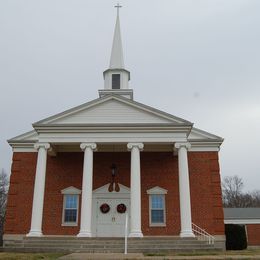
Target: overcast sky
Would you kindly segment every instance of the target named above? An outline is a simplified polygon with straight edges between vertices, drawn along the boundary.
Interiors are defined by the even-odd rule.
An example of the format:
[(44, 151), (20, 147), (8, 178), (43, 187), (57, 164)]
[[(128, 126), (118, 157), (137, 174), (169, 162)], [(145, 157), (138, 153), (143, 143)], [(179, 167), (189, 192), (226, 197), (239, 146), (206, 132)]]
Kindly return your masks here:
[[(220, 154), (221, 173), (222, 177), (236, 174), (243, 178), (246, 190), (260, 189), (260, 57), (260, 0), (254, 0), (160, 0), (119, 1), (123, 6), (120, 11), (122, 35), (126, 68), (131, 72), (130, 86), (134, 89), (134, 97), (136, 101), (141, 102), (193, 122), (194, 126), (225, 138)], [(0, 167), (10, 172), (11, 156), (11, 149), (5, 140), (30, 130), (33, 122), (94, 99), (98, 97), (98, 90), (103, 88), (103, 71), (108, 68), (116, 14), (114, 6), (117, 2), (108, 0), (89, 1), (85, 0), (1, 0), (0, 6)]]

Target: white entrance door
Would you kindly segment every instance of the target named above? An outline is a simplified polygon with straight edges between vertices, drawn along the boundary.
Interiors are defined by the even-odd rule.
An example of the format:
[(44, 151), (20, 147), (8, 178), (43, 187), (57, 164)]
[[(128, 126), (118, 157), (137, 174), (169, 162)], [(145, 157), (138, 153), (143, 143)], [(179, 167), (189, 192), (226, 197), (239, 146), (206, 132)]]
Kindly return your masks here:
[[(121, 198), (112, 198), (104, 199), (106, 198), (101, 198), (96, 200), (96, 235), (99, 237), (123, 237), (125, 234), (125, 229), (126, 213), (119, 213), (117, 210), (117, 206), (120, 204), (124, 204), (126, 207), (126, 211), (129, 215), (130, 204), (130, 200), (125, 198), (119, 199)], [(108, 204), (110, 208), (110, 209), (107, 213), (103, 213), (100, 209), (101, 204)]]

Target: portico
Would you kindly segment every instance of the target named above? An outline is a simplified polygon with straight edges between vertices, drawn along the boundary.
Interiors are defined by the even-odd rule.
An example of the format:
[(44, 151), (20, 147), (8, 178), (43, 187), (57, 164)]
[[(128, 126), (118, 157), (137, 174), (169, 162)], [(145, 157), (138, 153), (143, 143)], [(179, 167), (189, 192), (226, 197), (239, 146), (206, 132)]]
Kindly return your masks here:
[[(81, 143), (80, 147), (84, 153), (82, 180), (81, 213), (80, 230), (77, 236), (80, 237), (92, 237), (91, 225), (92, 211), (93, 171), (93, 155), (98, 149), (97, 143)], [(143, 237), (141, 226), (141, 180), (140, 176), (141, 172), (140, 153), (144, 148), (144, 143), (127, 143), (126, 145), (131, 154), (131, 160), (130, 187), (131, 191), (130, 196), (131, 206), (130, 210), (131, 214), (131, 224), (129, 237)], [(189, 186), (189, 180), (187, 154), (187, 150), (190, 146), (188, 142), (176, 143), (171, 145), (177, 149), (178, 153), (179, 181), (181, 221), (180, 219), (181, 225), (180, 237), (190, 237), (194, 236), (191, 226), (191, 212)], [(34, 192), (31, 228), (27, 236), (42, 236), (42, 222), (44, 202), (44, 194), (45, 180), (47, 161), (47, 153), (51, 146), (50, 143), (38, 143), (34, 148), (39, 149), (38, 154)]]

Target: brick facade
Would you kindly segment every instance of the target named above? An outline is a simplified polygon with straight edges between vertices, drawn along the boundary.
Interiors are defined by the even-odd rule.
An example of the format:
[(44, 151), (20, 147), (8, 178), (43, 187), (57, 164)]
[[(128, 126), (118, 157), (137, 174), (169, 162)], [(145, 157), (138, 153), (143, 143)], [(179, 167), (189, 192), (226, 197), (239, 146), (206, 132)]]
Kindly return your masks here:
[(246, 227), (247, 234), (248, 246), (259, 246), (260, 244), (260, 225), (258, 224), (247, 224)]
[[(144, 235), (179, 235), (180, 229), (180, 213), (178, 179), (178, 160), (177, 156), (173, 156), (172, 152), (141, 152), (141, 188), (142, 210), (142, 230)], [(224, 235), (224, 230), (223, 211), (221, 199), (221, 191), (218, 158), (218, 152), (188, 152), (190, 179), (192, 218), (193, 222), (201, 227), (206, 229), (209, 233), (217, 235)], [(77, 227), (61, 227), (63, 199), (61, 192), (62, 189), (73, 186), (81, 190), (83, 158), (83, 153), (58, 153), (56, 157), (48, 157), (47, 166), (45, 192), (43, 215), (43, 233), (51, 235), (76, 235), (79, 231), (79, 222)], [(14, 153), (13, 157), (12, 172), (10, 182), (5, 228), (5, 234), (25, 234), (29, 232), (30, 226), (35, 173), (37, 157), (37, 153)], [(94, 165), (93, 188), (95, 189), (108, 183), (111, 179), (110, 169), (112, 162), (117, 165), (119, 172), (119, 183), (129, 187), (130, 185), (130, 153), (126, 152), (118, 153), (98, 152), (94, 154)], [(166, 201), (166, 227), (149, 227), (149, 201), (146, 191), (155, 186), (159, 186), (167, 190)]]

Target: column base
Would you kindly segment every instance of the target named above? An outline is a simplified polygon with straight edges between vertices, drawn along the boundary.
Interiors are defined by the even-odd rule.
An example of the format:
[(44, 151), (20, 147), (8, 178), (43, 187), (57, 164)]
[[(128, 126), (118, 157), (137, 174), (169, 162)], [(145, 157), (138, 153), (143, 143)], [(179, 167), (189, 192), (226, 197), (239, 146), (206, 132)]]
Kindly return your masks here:
[(92, 237), (92, 236), (91, 232), (84, 231), (80, 231), (80, 233), (76, 236), (79, 237)]
[(135, 232), (130, 232), (129, 237), (143, 237), (143, 235), (141, 231), (133, 231)]
[(30, 237), (39, 237), (43, 236), (42, 232), (40, 231), (32, 231), (32, 230), (25, 236)]
[(194, 232), (193, 234), (192, 230), (187, 230), (185, 231), (181, 231), (180, 233), (180, 237), (184, 238), (185, 237), (195, 237)]

